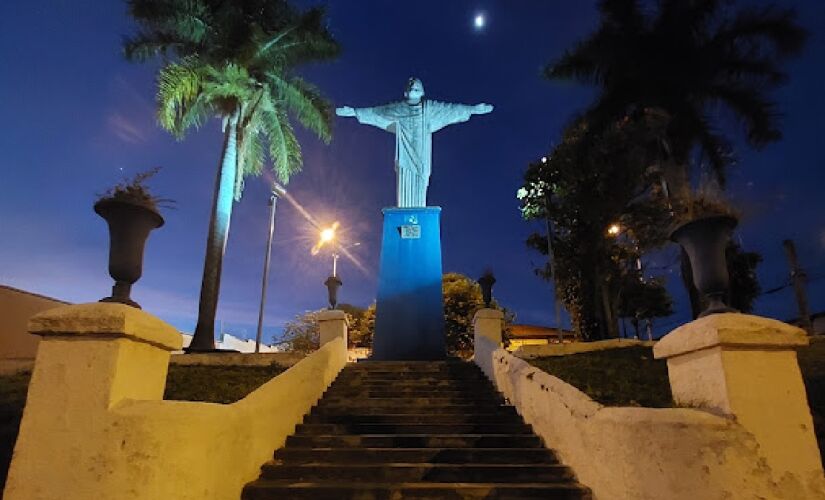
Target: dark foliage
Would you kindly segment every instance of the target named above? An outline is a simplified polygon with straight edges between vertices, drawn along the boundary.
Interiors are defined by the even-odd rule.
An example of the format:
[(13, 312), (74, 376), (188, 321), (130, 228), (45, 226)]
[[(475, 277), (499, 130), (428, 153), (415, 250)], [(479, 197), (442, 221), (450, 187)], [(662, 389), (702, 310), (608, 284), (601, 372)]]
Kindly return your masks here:
[[(667, 128), (668, 150), (677, 168), (687, 169), (693, 147), (699, 146), (711, 169), (721, 184), (725, 181), (727, 168), (735, 162), (729, 141), (718, 130), (719, 109), (733, 113), (740, 121), (749, 144), (758, 149), (781, 138), (777, 104), (767, 95), (788, 78), (781, 68), (782, 59), (798, 54), (803, 48), (807, 35), (797, 22), (793, 10), (772, 7), (735, 9), (726, 0), (660, 0), (653, 11), (641, 0), (600, 0), (601, 23), (596, 30), (544, 70), (545, 77), (552, 79), (571, 79), (599, 86), (602, 91), (585, 116), (596, 132), (625, 116), (630, 110), (642, 108), (660, 108), (673, 117)], [(683, 172), (674, 176), (684, 181), (690, 177)]]

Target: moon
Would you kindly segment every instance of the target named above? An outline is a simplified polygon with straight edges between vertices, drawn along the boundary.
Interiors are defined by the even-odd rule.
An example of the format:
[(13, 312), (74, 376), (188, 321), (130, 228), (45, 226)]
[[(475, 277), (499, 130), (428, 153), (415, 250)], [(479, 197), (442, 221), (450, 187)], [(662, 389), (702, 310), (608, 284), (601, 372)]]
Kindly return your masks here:
[(474, 17), (473, 22), (474, 28), (478, 31), (483, 30), (486, 25), (486, 17), (484, 13), (477, 13)]

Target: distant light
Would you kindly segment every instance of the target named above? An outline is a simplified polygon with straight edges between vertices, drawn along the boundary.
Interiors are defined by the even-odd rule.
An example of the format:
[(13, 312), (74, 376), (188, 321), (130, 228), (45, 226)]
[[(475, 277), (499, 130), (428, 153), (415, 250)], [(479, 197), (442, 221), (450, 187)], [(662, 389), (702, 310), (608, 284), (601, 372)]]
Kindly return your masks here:
[(617, 224), (612, 224), (608, 229), (608, 234), (612, 236), (615, 236), (619, 234), (621, 230), (621, 227)]
[(478, 13), (474, 18), (474, 26), (476, 30), (480, 30), (484, 28), (486, 25), (486, 18), (484, 14), (482, 13)]
[(543, 163), (547, 163), (548, 159), (546, 156), (544, 156), (541, 158), (541, 162)]

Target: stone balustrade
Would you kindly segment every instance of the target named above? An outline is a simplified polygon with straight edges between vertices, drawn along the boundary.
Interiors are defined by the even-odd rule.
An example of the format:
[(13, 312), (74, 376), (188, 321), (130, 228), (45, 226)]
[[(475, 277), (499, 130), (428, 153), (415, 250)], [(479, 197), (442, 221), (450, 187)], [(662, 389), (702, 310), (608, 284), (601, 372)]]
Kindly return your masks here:
[(804, 388), (794, 350), (808, 342), (801, 330), (777, 321), (739, 314), (711, 315), (678, 328), (654, 346), (655, 357), (667, 359), (672, 390), (677, 404), (688, 408), (659, 409), (604, 407), (567, 383), (544, 372), (502, 349), (500, 323), (495, 323), (498, 311), (480, 310), (475, 319), (475, 361), (541, 437), (601, 500), (624, 499), (652, 500), (781, 499), (790, 500), (825, 499), (825, 481)]
[(162, 400), (170, 353), (181, 348), (181, 337), (173, 327), (143, 311), (120, 304), (96, 303), (56, 308), (37, 315), (30, 321), (30, 333), (42, 336), (4, 495), (7, 500), (77, 500), (238, 499), (243, 485), (259, 476), (260, 468), (284, 442), (347, 362), (346, 323), (333, 314), (326, 321), (323, 347), (238, 402), (229, 405)]

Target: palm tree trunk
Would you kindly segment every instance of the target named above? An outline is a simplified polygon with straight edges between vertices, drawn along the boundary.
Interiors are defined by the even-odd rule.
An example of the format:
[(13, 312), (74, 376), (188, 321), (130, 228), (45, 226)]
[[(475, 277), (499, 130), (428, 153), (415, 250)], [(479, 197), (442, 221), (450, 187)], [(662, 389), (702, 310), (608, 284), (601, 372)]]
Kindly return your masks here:
[(217, 175), (207, 241), (206, 252), (200, 296), (198, 322), (188, 351), (206, 351), (215, 349), (214, 326), (217, 308), (223, 259), (227, 242), (233, 204), (237, 170), (237, 131), (239, 111), (235, 110), (226, 122), (221, 163)]

